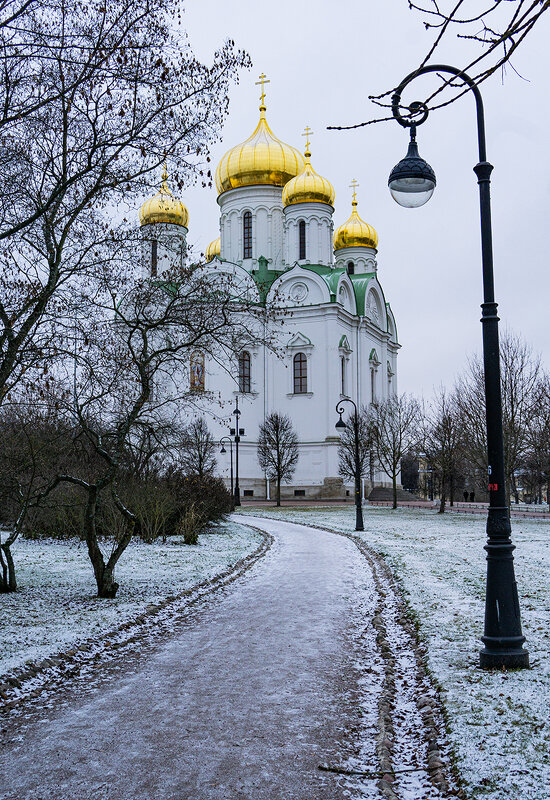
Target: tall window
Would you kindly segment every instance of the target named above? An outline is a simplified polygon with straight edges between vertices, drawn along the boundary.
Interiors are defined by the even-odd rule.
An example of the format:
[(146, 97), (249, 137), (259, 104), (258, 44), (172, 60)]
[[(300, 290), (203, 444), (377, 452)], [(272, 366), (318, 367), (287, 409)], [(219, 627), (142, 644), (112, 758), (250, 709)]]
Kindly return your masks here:
[(307, 393), (307, 359), (305, 353), (297, 353), (294, 357), (293, 361), (294, 377), (294, 393)]
[(156, 277), (158, 270), (158, 242), (155, 238), (151, 242), (151, 273), (152, 277)]
[(341, 355), (341, 394), (346, 396), (346, 380), (345, 382), (346, 374), (346, 364), (345, 357)]
[(250, 353), (244, 350), (239, 357), (239, 391), (242, 393), (247, 393), (251, 392), (251, 362)]
[(299, 259), (306, 259), (306, 224), (304, 220), (299, 221)]
[(252, 215), (250, 211), (246, 211), (243, 216), (243, 258), (252, 258)]
[(373, 367), (371, 367), (371, 402), (374, 406), (377, 402), (376, 397), (376, 369)]
[(347, 271), (348, 275), (350, 275), (354, 274), (354, 263), (353, 261), (349, 261), (347, 267)]

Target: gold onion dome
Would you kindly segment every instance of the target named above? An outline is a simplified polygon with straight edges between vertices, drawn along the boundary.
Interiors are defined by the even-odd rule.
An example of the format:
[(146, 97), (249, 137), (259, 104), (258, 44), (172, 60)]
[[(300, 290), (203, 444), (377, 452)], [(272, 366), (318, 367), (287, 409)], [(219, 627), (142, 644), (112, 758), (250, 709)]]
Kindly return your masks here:
[(266, 120), (265, 111), (263, 85), (265, 81), (261, 80), (262, 86), (262, 93), (260, 107), (260, 119), (254, 131), (247, 140), (227, 151), (218, 165), (215, 176), (216, 185), (219, 195), (234, 188), (257, 185), (283, 186), (304, 169), (304, 159), (298, 150), (281, 141), (273, 134)]
[(162, 176), (162, 184), (159, 192), (152, 198), (144, 202), (139, 211), (140, 225), (144, 225), (156, 223), (169, 223), (188, 227), (189, 213), (182, 201), (174, 197), (167, 184), (167, 173), (166, 166), (164, 166)]
[(318, 202), (333, 205), (335, 194), (333, 186), (328, 180), (317, 174), (311, 165), (310, 160), (311, 156), (308, 139), (306, 144), (305, 159), (305, 168), (300, 174), (290, 180), (285, 186), (283, 190), (282, 200), (285, 207), (295, 204), (306, 202)]
[(352, 213), (348, 220), (337, 228), (333, 237), (334, 250), (338, 250), (350, 247), (367, 247), (376, 249), (378, 245), (378, 235), (375, 229), (361, 219), (357, 211), (357, 205), (355, 187), (354, 188), (352, 206)]
[(212, 241), (207, 248), (205, 254), (206, 261), (209, 262), (213, 260), (215, 256), (220, 256), (221, 252), (221, 237), (219, 237)]

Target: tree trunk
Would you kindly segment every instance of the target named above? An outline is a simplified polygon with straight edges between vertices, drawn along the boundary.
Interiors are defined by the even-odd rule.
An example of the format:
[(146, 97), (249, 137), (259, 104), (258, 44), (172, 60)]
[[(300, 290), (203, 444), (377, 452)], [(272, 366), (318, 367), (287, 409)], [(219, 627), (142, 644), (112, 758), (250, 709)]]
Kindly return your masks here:
[(397, 477), (395, 472), (393, 475), (392, 481), (393, 485), (393, 509), (397, 509)]
[(454, 475), (452, 472), (450, 476), (449, 489), (449, 498), (450, 506), (453, 507), (454, 503)]
[(280, 492), (281, 482), (280, 478), (277, 478), (277, 482), (276, 501), (276, 505), (278, 508), (281, 504), (281, 497)]
[(11, 552), (10, 544), (4, 543), (0, 545), (0, 566), (1, 570), (0, 581), (0, 593), (9, 593), (17, 591), (17, 585), (14, 562)]
[(88, 498), (85, 511), (84, 520), (84, 531), (88, 549), (88, 553), (93, 567), (97, 588), (97, 596), (101, 598), (114, 598), (118, 589), (118, 584), (114, 580), (114, 570), (106, 568), (105, 561), (97, 540), (96, 519), (97, 510), (98, 490), (96, 486), (91, 486), (88, 490)]
[(441, 514), (445, 512), (446, 498), (446, 493), (445, 488), (443, 483), (442, 481), (440, 500), (439, 508), (438, 513), (440, 513)]

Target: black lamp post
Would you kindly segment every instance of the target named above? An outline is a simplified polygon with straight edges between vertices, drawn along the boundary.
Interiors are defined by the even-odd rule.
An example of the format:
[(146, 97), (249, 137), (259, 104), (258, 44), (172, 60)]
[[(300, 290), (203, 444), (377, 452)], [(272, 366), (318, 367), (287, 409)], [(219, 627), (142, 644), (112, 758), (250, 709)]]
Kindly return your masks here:
[(484, 634), (482, 640), (485, 646), (480, 653), (480, 666), (485, 669), (500, 668), (524, 668), (529, 666), (529, 654), (522, 646), (526, 638), (522, 634), (518, 595), (514, 572), (509, 509), (506, 500), (505, 483), (497, 303), (494, 296), (492, 237), (490, 197), (490, 177), (493, 167), (486, 159), (486, 149), (483, 102), (478, 88), (473, 80), (461, 70), (447, 65), (428, 65), (406, 76), (392, 96), (392, 112), (398, 123), (411, 130), (411, 141), (407, 155), (391, 172), (388, 183), (392, 195), (398, 204), (408, 207), (419, 207), (429, 200), (434, 191), (436, 180), (432, 168), (419, 156), (416, 141), (416, 127), (426, 121), (429, 112), (425, 103), (415, 102), (408, 107), (409, 114), (404, 118), (401, 113), (401, 95), (406, 86), (418, 76), (428, 73), (449, 73), (457, 77), (473, 92), (476, 101), (479, 162), (473, 169), (478, 178), (480, 201), (483, 286), (482, 322), (488, 461), (488, 487), (490, 501), (487, 522), (487, 575)]
[(348, 398), (344, 398), (336, 404), (336, 411), (339, 415), (339, 419), (335, 426), (338, 429), (346, 428), (346, 424), (342, 419), (342, 415), (344, 411), (343, 403), (348, 402), (353, 405), (354, 411), (352, 422), (354, 433), (354, 473), (355, 483), (356, 531), (364, 531), (361, 491), (361, 467), (359, 453), (359, 424), (357, 407), (354, 401)]
[(239, 447), (240, 437), (239, 420), (241, 412), (238, 406), (238, 397), (237, 395), (235, 408), (232, 413), (235, 417), (234, 439), (236, 447), (235, 450), (235, 474), (234, 497), (234, 506), (241, 506), (239, 482)]
[(229, 443), (230, 451), (230, 488), (231, 496), (234, 497), (233, 474), (233, 453), (232, 440), (230, 436), (225, 436), (220, 439), (221, 450), (221, 454), (225, 454), (227, 452), (224, 446), (224, 442), (226, 441)]

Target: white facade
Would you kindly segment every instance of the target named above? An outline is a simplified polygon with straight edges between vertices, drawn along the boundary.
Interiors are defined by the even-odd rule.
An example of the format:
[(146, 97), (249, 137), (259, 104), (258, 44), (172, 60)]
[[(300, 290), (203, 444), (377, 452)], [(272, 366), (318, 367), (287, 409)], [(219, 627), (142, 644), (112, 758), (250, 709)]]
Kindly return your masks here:
[[(268, 487), (257, 458), (258, 429), (268, 414), (275, 411), (289, 416), (300, 439), (300, 459), (292, 482), (282, 493), (327, 497), (345, 496), (347, 490), (338, 474), (338, 441), (336, 403), (345, 396), (353, 399), (359, 408), (381, 400), (397, 390), (397, 355), (399, 347), (395, 322), (378, 280), (376, 250), (372, 243), (373, 228), (369, 228), (371, 238), (362, 243), (357, 238), (358, 219), (354, 195), (354, 227), (349, 239), (350, 245), (333, 252), (333, 208), (330, 203), (313, 200), (283, 204), (283, 185), (267, 185), (263, 183), (226, 189), (220, 193), (220, 257), (214, 257), (203, 269), (218, 276), (228, 274), (247, 285), (249, 296), (268, 304), (274, 301), (286, 310), (276, 325), (278, 353), (272, 352), (261, 344), (250, 348), (250, 382), (239, 380), (238, 355), (228, 372), (213, 362), (205, 362), (204, 388), (200, 405), (215, 437), (226, 436), (235, 423), (231, 413), (238, 395), (241, 412), (240, 425), (245, 431), (239, 446), (239, 473), (241, 493), (265, 498)], [(219, 474), (229, 481), (230, 452), (218, 456)], [(143, 224), (146, 260), (152, 229), (161, 226)], [(174, 225), (165, 225), (161, 231), (173, 248)], [(375, 475), (376, 482), (386, 482), (384, 475)], [(182, 228), (183, 244), (188, 229)]]

